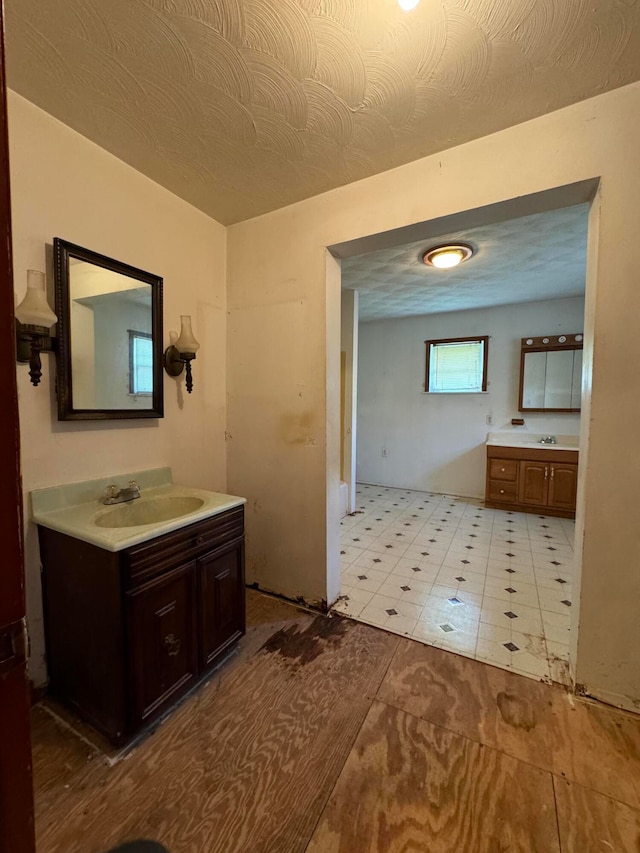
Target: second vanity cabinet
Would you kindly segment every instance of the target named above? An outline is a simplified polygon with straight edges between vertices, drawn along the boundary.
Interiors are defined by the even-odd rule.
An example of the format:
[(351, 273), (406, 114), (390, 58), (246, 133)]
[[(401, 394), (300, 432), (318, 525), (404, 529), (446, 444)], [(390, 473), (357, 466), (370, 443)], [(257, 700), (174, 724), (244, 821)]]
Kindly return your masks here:
[(79, 714), (116, 744), (123, 744), (160, 715), (210, 671), (245, 632), (244, 539), (244, 509), (239, 507), (115, 553), (41, 526), (39, 532), (43, 571), (43, 586), (50, 693)]
[(524, 447), (487, 445), (487, 473), (485, 503), (488, 507), (568, 517), (575, 517), (577, 484), (578, 450), (557, 450), (542, 446)]

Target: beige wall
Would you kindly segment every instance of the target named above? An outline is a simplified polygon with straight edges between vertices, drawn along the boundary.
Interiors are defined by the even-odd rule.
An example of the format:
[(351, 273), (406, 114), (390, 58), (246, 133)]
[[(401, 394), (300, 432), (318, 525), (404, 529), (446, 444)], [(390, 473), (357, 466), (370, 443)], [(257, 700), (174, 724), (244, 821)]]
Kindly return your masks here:
[[(24, 498), (34, 488), (164, 465), (172, 466), (175, 481), (220, 491), (226, 490), (225, 445), (225, 228), (18, 96), (10, 92), (9, 111), (15, 286), (18, 300), (26, 291), (26, 269), (46, 269), (49, 289), (52, 285), (51, 244), (55, 235), (163, 277), (165, 346), (169, 329), (179, 329), (179, 314), (191, 313), (201, 348), (194, 366), (194, 392), (189, 397), (175, 381), (164, 375), (165, 419), (104, 423), (57, 422), (53, 385), (54, 358), (44, 355), (42, 385), (36, 389), (29, 383), (27, 366), (18, 365)], [(35, 527), (28, 523), (26, 533), (28, 619), (32, 645), (31, 675), (38, 684), (45, 678), (37, 539)]]
[(229, 228), (229, 366), (229, 489), (248, 496), (249, 568), (252, 577), (271, 589), (313, 600), (332, 596), (334, 578), (327, 588), (327, 559), (333, 567), (335, 541), (327, 527), (327, 509), (339, 470), (339, 443), (333, 440), (339, 429), (339, 408), (332, 400), (339, 370), (339, 342), (334, 357), (325, 346), (336, 338), (331, 325), (339, 325), (338, 278), (327, 266), (325, 246), (590, 178), (601, 177), (599, 230), (590, 234), (590, 258), (598, 264), (590, 279), (598, 285), (586, 305), (595, 307), (595, 319), (587, 313), (585, 332), (595, 327), (593, 390), (590, 412), (590, 449), (582, 455), (581, 489), (587, 508), (578, 518), (578, 528), (585, 524), (581, 599), (573, 607), (581, 626), (575, 664), (576, 678), (596, 694), (629, 707), (640, 700), (638, 603), (640, 599), (638, 496), (640, 492), (640, 455), (637, 451), (637, 419), (640, 415), (635, 346), (640, 309), (638, 215), (640, 172), (637, 143), (640, 133), (640, 84), (633, 85), (247, 222)]

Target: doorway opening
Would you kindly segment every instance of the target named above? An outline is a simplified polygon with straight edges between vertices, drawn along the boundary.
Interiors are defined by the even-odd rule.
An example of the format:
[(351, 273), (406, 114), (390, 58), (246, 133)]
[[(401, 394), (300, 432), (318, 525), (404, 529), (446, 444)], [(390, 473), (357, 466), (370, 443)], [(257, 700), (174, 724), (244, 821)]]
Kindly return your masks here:
[[(582, 523), (577, 461), (584, 462), (588, 444), (582, 389), (590, 387), (591, 329), (585, 310), (590, 196), (575, 194), (568, 203), (543, 192), (514, 209), (513, 202), (419, 225), (333, 248), (342, 261), (341, 417), (341, 475), (346, 493), (340, 521), (340, 594), (332, 610), (410, 638), (536, 678), (569, 684), (576, 626), (574, 602), (580, 582), (580, 553), (574, 553), (576, 508)], [(472, 246), (473, 256), (454, 270), (428, 269), (421, 260), (426, 249), (448, 241)], [(527, 346), (545, 363), (524, 357)], [(439, 381), (432, 376), (437, 346)]]

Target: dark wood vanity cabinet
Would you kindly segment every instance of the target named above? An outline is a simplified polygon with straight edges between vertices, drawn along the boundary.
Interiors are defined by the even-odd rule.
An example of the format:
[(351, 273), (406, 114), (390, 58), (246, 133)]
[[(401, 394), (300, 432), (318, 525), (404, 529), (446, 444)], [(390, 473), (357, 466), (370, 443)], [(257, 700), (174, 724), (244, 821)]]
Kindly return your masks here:
[(578, 462), (578, 450), (557, 450), (536, 446), (529, 448), (494, 445), (487, 445), (487, 473), (485, 503), (488, 507), (568, 517), (575, 517), (576, 503)]
[(42, 562), (49, 692), (117, 744), (124, 743), (161, 714), (214, 668), (245, 632), (244, 539), (244, 507), (239, 507), (116, 553), (105, 550), (44, 527), (39, 527)]

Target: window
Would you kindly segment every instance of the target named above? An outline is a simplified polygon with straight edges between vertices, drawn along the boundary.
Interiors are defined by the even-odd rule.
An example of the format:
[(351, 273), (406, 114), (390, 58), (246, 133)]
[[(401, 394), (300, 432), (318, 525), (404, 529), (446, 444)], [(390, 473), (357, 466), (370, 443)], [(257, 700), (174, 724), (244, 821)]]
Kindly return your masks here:
[(129, 330), (129, 393), (137, 395), (153, 395), (153, 358), (152, 335), (147, 333)]
[(432, 393), (479, 393), (487, 390), (488, 335), (483, 337), (434, 340), (426, 340), (426, 364), (425, 391)]

